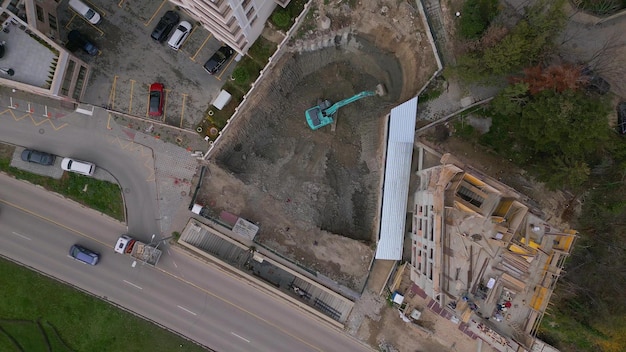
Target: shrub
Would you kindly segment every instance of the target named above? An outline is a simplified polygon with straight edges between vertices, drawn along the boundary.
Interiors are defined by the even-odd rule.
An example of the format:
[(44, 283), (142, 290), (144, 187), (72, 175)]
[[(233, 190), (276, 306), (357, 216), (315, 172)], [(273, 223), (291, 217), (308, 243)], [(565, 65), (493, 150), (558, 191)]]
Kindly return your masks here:
[(462, 11), (460, 21), (460, 33), (464, 38), (471, 39), (478, 39), (488, 27), (490, 23), (498, 13), (498, 0), (469, 0), (465, 2)]
[(235, 68), (232, 74), (232, 76), (237, 84), (243, 85), (247, 82), (250, 76), (249, 73), (245, 67), (239, 67)]
[(291, 17), (287, 11), (283, 9), (277, 9), (272, 15), (272, 22), (280, 29), (286, 30), (289, 29), (291, 22)]

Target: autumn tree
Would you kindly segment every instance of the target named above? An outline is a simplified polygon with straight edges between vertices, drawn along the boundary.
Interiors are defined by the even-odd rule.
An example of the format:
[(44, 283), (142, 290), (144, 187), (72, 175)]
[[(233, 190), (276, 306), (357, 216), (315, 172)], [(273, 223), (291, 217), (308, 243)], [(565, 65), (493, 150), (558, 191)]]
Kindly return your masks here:
[(524, 74), (518, 77), (514, 77), (510, 80), (514, 83), (523, 82), (527, 84), (528, 88), (528, 92), (532, 95), (536, 95), (542, 91), (548, 89), (554, 90), (560, 93), (569, 90), (576, 90), (582, 87), (586, 82), (581, 73), (583, 68), (579, 65), (567, 64), (559, 64), (546, 67), (539, 65), (532, 66), (524, 69)]

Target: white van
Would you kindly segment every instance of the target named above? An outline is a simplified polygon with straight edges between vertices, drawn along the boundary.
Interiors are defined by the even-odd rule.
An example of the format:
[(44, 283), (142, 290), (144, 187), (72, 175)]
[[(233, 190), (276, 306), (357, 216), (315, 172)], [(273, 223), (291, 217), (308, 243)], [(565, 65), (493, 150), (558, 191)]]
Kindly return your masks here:
[(99, 14), (83, 2), (79, 0), (69, 0), (69, 6), (79, 14), (89, 21), (90, 23), (95, 24), (99, 23), (101, 18)]
[(92, 176), (94, 174), (96, 166), (91, 163), (70, 158), (64, 158), (61, 163), (61, 168), (66, 171), (74, 172), (88, 176)]
[(179, 50), (179, 49), (186, 38), (189, 34), (193, 26), (187, 21), (181, 21), (178, 25), (175, 31), (169, 39), (168, 44), (171, 48), (175, 50)]

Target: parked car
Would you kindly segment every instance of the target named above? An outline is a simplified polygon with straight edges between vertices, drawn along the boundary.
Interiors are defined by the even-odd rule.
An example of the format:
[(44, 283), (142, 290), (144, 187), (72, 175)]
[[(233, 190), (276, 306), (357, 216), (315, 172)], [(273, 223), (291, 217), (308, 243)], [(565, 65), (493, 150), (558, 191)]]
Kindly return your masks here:
[(617, 127), (620, 134), (626, 134), (626, 101), (624, 101), (619, 103), (617, 108), (618, 112), (618, 123)]
[(223, 46), (218, 49), (204, 65), (204, 69), (210, 74), (216, 74), (226, 62), (234, 53), (233, 49), (227, 46)]
[(610, 91), (611, 85), (603, 78), (596, 73), (589, 67), (582, 68), (581, 74), (585, 80), (586, 84), (585, 85), (587, 91), (591, 93), (595, 93), (601, 95), (605, 95)]
[(69, 6), (79, 14), (89, 21), (92, 24), (98, 24), (101, 19), (101, 16), (87, 5), (79, 0), (69, 0)]
[(55, 161), (55, 156), (51, 154), (43, 152), (30, 149), (26, 149), (21, 153), (21, 158), (23, 161), (30, 162), (43, 165), (53, 165)]
[(73, 258), (83, 263), (91, 265), (96, 265), (99, 260), (99, 254), (91, 250), (77, 244), (75, 244), (70, 248), (69, 255)]
[(77, 30), (73, 30), (68, 33), (68, 42), (67, 46), (69, 50), (73, 51), (74, 48), (80, 48), (90, 55), (94, 56), (98, 54), (99, 50), (89, 39)]
[(164, 94), (164, 84), (156, 82), (150, 85), (149, 96), (149, 116), (163, 116)]
[(167, 37), (170, 33), (173, 27), (178, 23), (180, 18), (178, 14), (174, 11), (169, 10), (161, 18), (152, 33), (151, 36), (153, 39), (159, 42), (163, 42)]
[(94, 174), (96, 167), (93, 163), (88, 162), (70, 158), (64, 158), (61, 163), (61, 167), (64, 171), (68, 171), (77, 173), (88, 176), (92, 176)]
[(176, 29), (170, 38), (168, 44), (171, 48), (175, 50), (179, 50), (182, 44), (189, 34), (191, 32), (192, 26), (189, 22), (185, 21), (181, 21), (178, 25)]
[(0, 59), (4, 57), (6, 50), (6, 43), (5, 41), (1, 41), (0, 44)]

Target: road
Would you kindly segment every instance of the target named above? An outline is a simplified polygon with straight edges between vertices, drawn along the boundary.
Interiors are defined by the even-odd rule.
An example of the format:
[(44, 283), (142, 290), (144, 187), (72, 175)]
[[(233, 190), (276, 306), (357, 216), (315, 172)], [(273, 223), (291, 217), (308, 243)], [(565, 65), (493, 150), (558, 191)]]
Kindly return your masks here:
[[(52, 128), (50, 124), (34, 124), (30, 118), (11, 118), (6, 114), (2, 114), (2, 128), (0, 128), (0, 141), (41, 150), (61, 156), (68, 156), (92, 162), (114, 175), (124, 192), (124, 198), (126, 203), (128, 230), (132, 234), (148, 236), (153, 233), (160, 233), (155, 209), (157, 200), (152, 158), (142, 158), (140, 154), (131, 152), (120, 147), (119, 143), (115, 143), (114, 138), (104, 133), (100, 124), (95, 118), (79, 115), (74, 113), (64, 119), (56, 122), (57, 125), (64, 125), (66, 121), (71, 122), (62, 128), (56, 129)], [(16, 116), (20, 116), (25, 113), (16, 110)], [(5, 103), (6, 97), (0, 97), (1, 103)], [(146, 241), (150, 238), (141, 238)]]
[[(131, 258), (113, 253), (112, 246), (118, 234), (124, 231), (124, 225), (113, 221), (89, 209), (21, 181), (0, 174), (0, 255), (8, 257), (111, 301), (172, 329), (204, 345), (220, 351), (372, 351), (352, 338), (318, 321), (251, 285), (183, 254), (172, 248), (166, 251), (164, 264), (158, 268), (140, 265), (133, 267)], [(76, 262), (68, 256), (68, 249), (75, 242), (101, 253), (101, 262), (93, 267)]]

